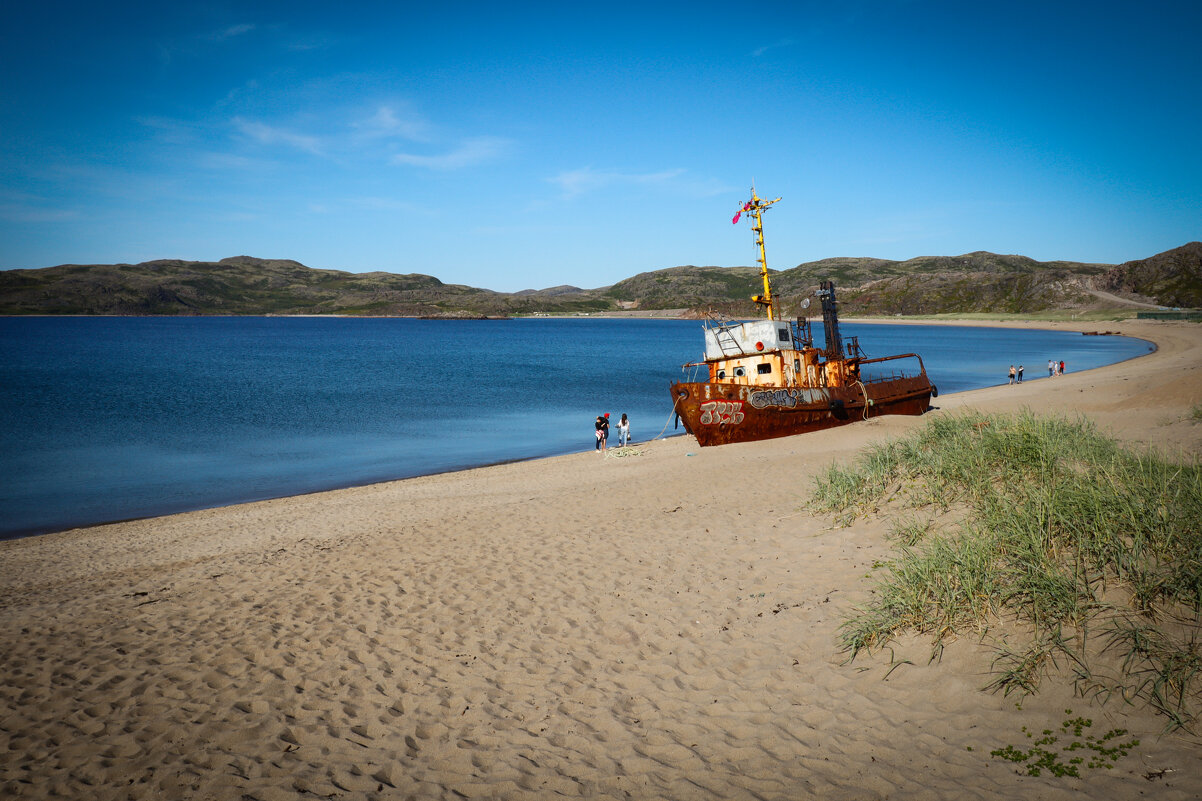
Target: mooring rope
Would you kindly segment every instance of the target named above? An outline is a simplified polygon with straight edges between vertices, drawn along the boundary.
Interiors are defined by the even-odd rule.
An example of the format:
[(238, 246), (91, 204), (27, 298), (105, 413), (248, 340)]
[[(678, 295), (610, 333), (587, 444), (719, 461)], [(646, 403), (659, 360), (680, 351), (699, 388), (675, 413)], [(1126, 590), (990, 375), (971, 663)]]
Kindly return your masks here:
[(868, 410), (870, 403), (866, 388), (861, 380), (857, 378), (856, 383), (861, 389), (864, 399), (863, 420), (868, 420)]
[(629, 446), (620, 446), (606, 450), (606, 458), (621, 458), (629, 456), (636, 456), (641, 455), (645, 451)]
[(663, 438), (663, 437), (668, 425), (673, 421), (673, 417), (676, 413), (676, 409), (680, 399), (678, 395), (675, 400), (671, 411), (661, 431), (657, 436), (652, 438), (654, 440)]

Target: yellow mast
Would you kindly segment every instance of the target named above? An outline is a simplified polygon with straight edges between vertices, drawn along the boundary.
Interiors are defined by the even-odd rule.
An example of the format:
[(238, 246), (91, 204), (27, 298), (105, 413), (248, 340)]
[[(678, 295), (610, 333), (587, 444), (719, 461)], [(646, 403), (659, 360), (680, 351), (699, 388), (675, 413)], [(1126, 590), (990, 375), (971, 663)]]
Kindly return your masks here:
[(752, 296), (752, 300), (759, 305), (765, 307), (768, 319), (776, 319), (776, 312), (770, 286), (763, 235), (762, 212), (780, 200), (780, 197), (770, 201), (764, 201), (758, 197), (753, 184), (751, 200), (742, 205), (742, 211), (751, 213), (756, 219), (752, 229), (756, 235), (756, 243), (759, 253), (757, 260), (761, 268), (761, 276), (763, 283), (763, 294)]

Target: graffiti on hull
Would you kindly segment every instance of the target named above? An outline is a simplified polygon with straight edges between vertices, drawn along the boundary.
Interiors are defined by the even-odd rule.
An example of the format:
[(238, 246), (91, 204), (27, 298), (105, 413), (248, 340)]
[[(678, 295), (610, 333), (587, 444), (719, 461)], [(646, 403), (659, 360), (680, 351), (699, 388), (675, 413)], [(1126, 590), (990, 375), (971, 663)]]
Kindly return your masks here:
[(769, 407), (794, 408), (801, 406), (816, 404), (826, 405), (828, 400), (825, 391), (818, 389), (798, 389), (790, 388), (759, 391), (750, 392), (750, 402), (752, 406), (758, 409)]
[(744, 416), (742, 409), (742, 401), (708, 401), (700, 404), (701, 413), (700, 420), (701, 425), (737, 425), (743, 422)]

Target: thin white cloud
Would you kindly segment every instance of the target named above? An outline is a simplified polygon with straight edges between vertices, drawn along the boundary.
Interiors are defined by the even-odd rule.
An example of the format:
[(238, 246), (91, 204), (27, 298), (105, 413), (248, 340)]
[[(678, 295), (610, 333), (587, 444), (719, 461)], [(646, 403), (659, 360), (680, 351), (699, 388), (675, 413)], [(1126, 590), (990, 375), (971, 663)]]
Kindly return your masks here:
[(295, 132), (290, 130), (240, 118), (234, 118), (233, 123), (242, 134), (264, 145), (284, 145), (291, 148), (316, 155), (323, 155), (320, 138), (314, 136)]
[(160, 62), (165, 65), (173, 63), (176, 57), (192, 58), (209, 53), (214, 44), (222, 44), (236, 40), (256, 30), (258, 26), (252, 23), (230, 24), (220, 29), (194, 33), (184, 38), (177, 38), (156, 42)]
[(429, 137), (431, 125), (422, 116), (406, 108), (402, 109), (394, 105), (379, 105), (373, 115), (354, 124), (360, 135), (371, 138), (398, 137), (415, 141), (426, 141)]
[(791, 39), (783, 39), (770, 44), (759, 47), (751, 51), (751, 55), (757, 58), (761, 57), (766, 53), (771, 50), (792, 46), (795, 42)]
[(175, 144), (185, 144), (194, 141), (196, 134), (195, 126), (180, 120), (161, 116), (142, 116), (134, 118), (136, 122), (148, 129), (154, 131), (159, 141)]
[(423, 155), (408, 153), (395, 154), (392, 158), (392, 164), (407, 165), (436, 170), (455, 170), (496, 159), (508, 151), (512, 143), (506, 139), (495, 137), (476, 137), (465, 140), (458, 148), (446, 153), (433, 155)]
[(346, 39), (325, 31), (298, 31), (282, 26), (277, 26), (272, 29), (280, 34), (281, 45), (287, 50), (295, 52), (303, 52), (329, 49), (339, 44), (345, 43)]
[(229, 89), (224, 96), (216, 102), (215, 107), (220, 108), (234, 105), (245, 102), (254, 97), (260, 90), (260, 83), (255, 79), (250, 79), (242, 84)]
[(614, 171), (596, 171), (591, 166), (563, 172), (546, 180), (560, 187), (565, 196), (570, 197), (613, 186), (648, 185), (662, 184), (677, 178), (686, 172), (682, 169), (675, 169), (652, 173), (626, 173)]
[(224, 41), (241, 36), (255, 30), (256, 25), (248, 23), (243, 23), (229, 26), (221, 30), (210, 34), (208, 38), (214, 41)]

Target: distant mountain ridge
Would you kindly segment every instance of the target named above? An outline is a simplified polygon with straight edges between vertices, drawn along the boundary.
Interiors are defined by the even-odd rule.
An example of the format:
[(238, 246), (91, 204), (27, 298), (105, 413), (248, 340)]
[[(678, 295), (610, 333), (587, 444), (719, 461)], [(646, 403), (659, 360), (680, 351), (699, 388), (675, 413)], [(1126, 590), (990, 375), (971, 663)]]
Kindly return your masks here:
[[(215, 262), (159, 260), (137, 264), (75, 265), (0, 271), (0, 314), (119, 315), (244, 315), (331, 314), (372, 316), (463, 317), (596, 313), (624, 310), (690, 309), (696, 314), (711, 309), (735, 316), (756, 313), (749, 297), (763, 290), (757, 267), (679, 266), (638, 274), (608, 287), (585, 289), (567, 285), (508, 293), (448, 283), (426, 274), (356, 273), (308, 267), (295, 261), (238, 256)], [(1115, 265), (1059, 261), (1042, 263), (1021, 255), (1000, 255), (982, 251), (955, 256), (916, 258), (904, 261), (850, 257), (828, 258), (771, 273), (773, 290), (786, 314), (792, 315), (822, 280), (835, 281), (844, 314), (893, 315), (986, 312), (1028, 313), (1061, 308), (1096, 308), (1112, 302), (1093, 293), (1104, 292), (1167, 307), (1202, 307), (1202, 242), (1194, 242), (1148, 258)]]

